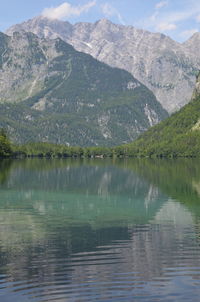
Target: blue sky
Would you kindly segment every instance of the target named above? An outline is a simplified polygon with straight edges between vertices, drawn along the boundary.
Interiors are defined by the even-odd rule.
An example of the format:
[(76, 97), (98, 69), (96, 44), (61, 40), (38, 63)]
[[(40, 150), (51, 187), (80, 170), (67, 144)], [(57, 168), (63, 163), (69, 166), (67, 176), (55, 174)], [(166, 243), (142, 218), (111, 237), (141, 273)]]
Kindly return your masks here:
[(187, 39), (195, 32), (200, 31), (200, 0), (115, 0), (36, 0), (5, 0), (7, 1), (0, 0), (0, 31), (3, 31), (10, 26), (17, 23), (20, 23), (26, 20), (42, 14), (51, 18), (55, 18), (63, 20), (67, 20), (72, 23), (84, 21), (93, 22), (102, 18), (107, 18), (116, 23), (127, 25), (132, 25), (138, 28), (146, 29), (155, 32), (161, 32), (171, 37), (176, 40), (181, 42)]

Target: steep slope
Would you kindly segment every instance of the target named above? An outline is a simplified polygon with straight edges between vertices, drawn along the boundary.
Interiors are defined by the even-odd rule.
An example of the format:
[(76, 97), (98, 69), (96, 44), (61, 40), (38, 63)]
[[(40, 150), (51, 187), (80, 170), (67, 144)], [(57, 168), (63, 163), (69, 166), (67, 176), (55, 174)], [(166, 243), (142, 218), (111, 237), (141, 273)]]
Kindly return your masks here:
[(195, 92), (194, 90), (192, 101), (181, 109), (180, 111), (174, 114), (167, 119), (149, 130), (138, 138), (136, 141), (129, 145), (119, 147), (118, 152), (127, 153), (130, 155), (155, 156), (167, 157), (188, 156), (200, 156), (200, 74), (198, 75), (196, 85)]
[(198, 61), (200, 57), (200, 33), (198, 32), (196, 32), (196, 33), (192, 35), (192, 37), (188, 39), (184, 44), (183, 42), (183, 46), (186, 52), (191, 56), (193, 56), (193, 61)]
[(105, 19), (99, 21), (95, 23), (78, 23), (72, 26), (69, 22), (65, 22), (39, 17), (38, 17), (21, 24), (11, 27), (6, 33), (10, 35), (15, 31), (22, 31), (20, 30), (30, 31), (41, 37), (45, 37), (52, 38), (59, 37), (74, 46), (77, 50), (82, 51), (91, 55), (95, 58), (112, 66), (125, 69), (150, 89), (152, 90), (163, 107), (170, 112), (176, 111), (189, 101), (195, 84), (195, 76), (197, 71), (200, 67), (200, 54), (195, 51), (190, 52), (190, 48), (195, 49), (196, 37), (188, 44), (181, 45), (163, 34), (153, 33), (143, 30), (137, 29), (131, 26), (126, 26), (114, 24)]
[(0, 98), (1, 102), (0, 109), (0, 127), (7, 128), (14, 142), (45, 141), (83, 146), (92, 145), (111, 145), (128, 142), (134, 139), (141, 133), (167, 116), (166, 112), (157, 101), (153, 93), (126, 71), (110, 67), (96, 60), (89, 55), (77, 51), (70, 45), (59, 39), (52, 40), (40, 39), (33, 34), (24, 32), (20, 33), (15, 32), (12, 38), (2, 34), (0, 43), (2, 55), (2, 64), (0, 70)]

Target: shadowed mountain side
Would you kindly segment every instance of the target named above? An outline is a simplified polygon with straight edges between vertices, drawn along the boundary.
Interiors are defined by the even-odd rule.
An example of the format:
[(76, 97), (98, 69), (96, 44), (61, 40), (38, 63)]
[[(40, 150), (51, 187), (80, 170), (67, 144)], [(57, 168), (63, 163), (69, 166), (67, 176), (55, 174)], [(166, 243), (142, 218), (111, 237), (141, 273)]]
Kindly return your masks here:
[(13, 141), (19, 143), (45, 141), (69, 145), (87, 146), (92, 145), (114, 145), (131, 141), (141, 133), (167, 116), (167, 113), (156, 99), (152, 92), (126, 71), (111, 67), (94, 59), (89, 55), (77, 51), (71, 46), (60, 39), (52, 40), (40, 39), (32, 33), (16, 33), (11, 38), (3, 34), (0, 35), (0, 52), (2, 60), (0, 78), (1, 83), (0, 92), (0, 127), (5, 127)]

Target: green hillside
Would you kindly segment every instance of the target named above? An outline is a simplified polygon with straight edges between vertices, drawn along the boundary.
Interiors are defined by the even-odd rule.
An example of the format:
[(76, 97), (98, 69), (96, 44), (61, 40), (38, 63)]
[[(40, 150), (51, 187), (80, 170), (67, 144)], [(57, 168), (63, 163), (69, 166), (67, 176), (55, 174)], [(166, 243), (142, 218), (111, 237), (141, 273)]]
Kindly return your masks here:
[[(116, 148), (118, 154), (127, 154), (132, 156), (169, 157), (200, 157), (200, 94), (198, 89), (196, 89), (192, 101), (178, 112), (174, 114), (168, 118), (164, 121), (153, 127), (140, 136), (136, 141), (130, 144), (122, 146)], [(200, 74), (197, 79), (197, 88), (199, 87), (200, 79)]]

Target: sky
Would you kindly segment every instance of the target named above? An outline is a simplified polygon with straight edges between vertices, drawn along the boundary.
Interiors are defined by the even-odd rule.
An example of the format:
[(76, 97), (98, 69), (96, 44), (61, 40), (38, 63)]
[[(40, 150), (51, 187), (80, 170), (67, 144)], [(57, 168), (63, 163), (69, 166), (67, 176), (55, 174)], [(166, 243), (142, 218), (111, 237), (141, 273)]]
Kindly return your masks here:
[(105, 17), (115, 23), (133, 26), (155, 32), (161, 32), (180, 42), (182, 42), (186, 40), (196, 32), (200, 31), (200, 0), (114, 0), (69, 0), (67, 1), (61, 0), (0, 0), (0, 31), (4, 31), (11, 25), (23, 22), (36, 16), (42, 15), (54, 19), (66, 20), (73, 24), (77, 22), (94, 22)]

